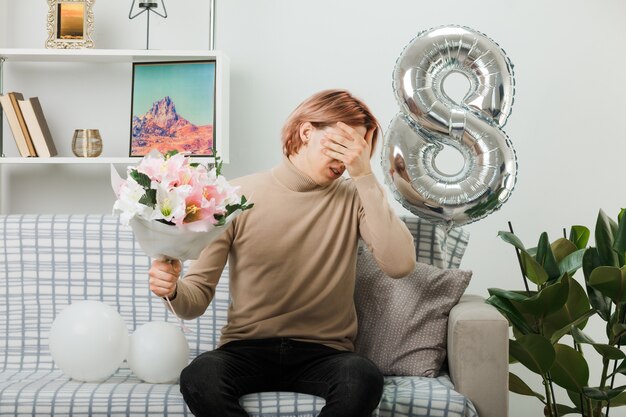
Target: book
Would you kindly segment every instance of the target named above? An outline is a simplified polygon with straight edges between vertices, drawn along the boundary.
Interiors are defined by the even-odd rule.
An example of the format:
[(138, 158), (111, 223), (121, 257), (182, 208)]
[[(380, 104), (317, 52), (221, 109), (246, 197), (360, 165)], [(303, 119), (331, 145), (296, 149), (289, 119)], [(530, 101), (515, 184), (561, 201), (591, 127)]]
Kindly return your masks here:
[(38, 156), (43, 157), (51, 157), (57, 155), (57, 151), (40, 103), (38, 97), (33, 97), (26, 100), (18, 100), (18, 103), (28, 128), (33, 143)]
[(33, 156), (30, 151), (14, 107), (9, 96), (7, 95), (0, 95), (0, 103), (16, 143), (19, 152), (22, 157), (26, 157)]
[(20, 108), (18, 104), (18, 100), (23, 100), (24, 98), (22, 94), (17, 92), (10, 92), (6, 95), (8, 95), (15, 110), (18, 120), (29, 150), (30, 156), (37, 156), (36, 150), (32, 141), (27, 125)]

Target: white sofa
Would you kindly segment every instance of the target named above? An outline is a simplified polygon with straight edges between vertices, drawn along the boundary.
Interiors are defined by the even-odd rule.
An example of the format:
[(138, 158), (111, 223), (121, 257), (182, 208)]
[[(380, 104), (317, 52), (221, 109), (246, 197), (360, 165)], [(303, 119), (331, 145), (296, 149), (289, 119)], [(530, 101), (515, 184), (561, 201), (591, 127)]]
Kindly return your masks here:
[[(104, 215), (0, 215), (0, 415), (31, 416), (191, 416), (176, 384), (148, 384), (137, 379), (124, 363), (115, 374), (102, 383), (83, 383), (69, 379), (54, 365), (48, 349), (49, 330), (56, 315), (71, 303), (86, 299), (99, 300), (116, 308), (125, 320), (130, 332), (140, 325), (150, 321), (175, 321), (159, 299), (149, 292), (147, 276), (150, 260), (137, 245), (131, 232), (120, 226), (116, 217)], [(480, 297), (467, 295), (451, 310), (448, 331), (448, 373), (436, 378), (412, 377), (386, 377), (383, 399), (375, 415), (401, 417), (431, 416), (488, 417), (506, 417), (508, 413), (508, 324), (503, 317)], [(259, 393), (241, 399), (251, 416), (316, 416), (324, 403), (323, 399), (303, 394), (285, 393)], [(191, 358), (217, 345), (220, 328), (225, 324), (228, 301), (228, 271), (226, 267), (213, 302), (203, 317), (185, 324), (193, 330), (188, 336)]]

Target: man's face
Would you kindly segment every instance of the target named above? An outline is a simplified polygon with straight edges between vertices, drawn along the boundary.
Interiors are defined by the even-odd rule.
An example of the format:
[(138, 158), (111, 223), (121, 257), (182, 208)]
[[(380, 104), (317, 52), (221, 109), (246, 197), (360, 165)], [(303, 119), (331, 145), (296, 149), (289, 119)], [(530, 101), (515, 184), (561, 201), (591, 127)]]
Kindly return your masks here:
[[(338, 128), (333, 126), (329, 126), (321, 129), (312, 128), (308, 143), (300, 149), (305, 153), (308, 164), (309, 172), (306, 172), (318, 185), (327, 185), (342, 176), (346, 168), (343, 162), (332, 158), (326, 155), (322, 150), (324, 148), (321, 142), (327, 133), (332, 133), (340, 135), (350, 140), (349, 134)], [(367, 131), (364, 126), (352, 126), (363, 138)]]

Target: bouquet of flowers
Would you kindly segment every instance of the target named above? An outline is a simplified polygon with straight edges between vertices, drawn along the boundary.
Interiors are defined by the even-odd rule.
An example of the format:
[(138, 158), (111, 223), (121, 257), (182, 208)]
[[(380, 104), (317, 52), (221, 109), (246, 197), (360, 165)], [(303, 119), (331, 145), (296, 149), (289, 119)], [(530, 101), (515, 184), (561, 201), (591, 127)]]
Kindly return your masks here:
[(189, 157), (174, 151), (170, 151), (164, 155), (154, 149), (142, 159), (137, 167), (127, 167), (127, 179), (122, 179), (112, 165), (111, 170), (111, 182), (117, 198), (113, 208), (114, 213), (119, 213), (122, 224), (130, 225), (141, 248), (151, 257), (165, 259), (197, 259), (201, 251), (223, 231), (228, 223), (243, 211), (252, 208), (253, 204), (247, 202), (246, 197), (237, 195), (238, 188), (231, 186), (221, 174), (221, 162), (217, 156), (215, 166), (212, 170), (199, 163), (192, 163)]

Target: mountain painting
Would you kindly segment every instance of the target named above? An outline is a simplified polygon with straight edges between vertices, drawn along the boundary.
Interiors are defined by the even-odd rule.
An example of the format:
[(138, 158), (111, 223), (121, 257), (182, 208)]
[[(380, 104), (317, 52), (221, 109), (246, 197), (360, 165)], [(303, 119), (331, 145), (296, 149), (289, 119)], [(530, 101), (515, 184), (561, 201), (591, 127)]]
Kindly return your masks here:
[(211, 156), (215, 155), (214, 127), (215, 79), (215, 61), (190, 61), (188, 62), (154, 63), (133, 63), (133, 85), (130, 156), (142, 156), (155, 149), (163, 153), (173, 150), (196, 156)]

